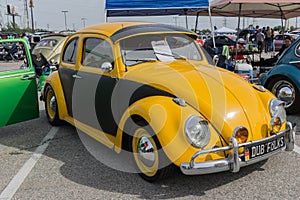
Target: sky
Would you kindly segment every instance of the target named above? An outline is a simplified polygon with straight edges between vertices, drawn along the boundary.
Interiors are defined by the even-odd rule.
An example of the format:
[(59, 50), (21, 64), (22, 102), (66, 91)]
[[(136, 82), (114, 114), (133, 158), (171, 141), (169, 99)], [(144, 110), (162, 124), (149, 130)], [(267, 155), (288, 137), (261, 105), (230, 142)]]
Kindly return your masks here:
[[(195, 17), (188, 17), (188, 25), (186, 25), (186, 20), (185, 16), (173, 16), (151, 17), (122, 17), (106, 18), (104, 6), (105, 6), (105, 0), (33, 0), (34, 6), (33, 10), (34, 28), (56, 31), (71, 29), (79, 30), (85, 26), (112, 21), (149, 21), (160, 22), (168, 24), (186, 27), (190, 29), (195, 29)], [(8, 19), (12, 22), (12, 19), (6, 15), (6, 6), (7, 4), (18, 7), (18, 12), (20, 16), (16, 18), (16, 22), (21, 28), (26, 27), (29, 22), (29, 27), (31, 27), (31, 15), (30, 8), (28, 8), (29, 20), (27, 20), (24, 7), (25, 1), (29, 4), (29, 0), (4, 0), (0, 0), (0, 20), (1, 24), (6, 24)], [(250, 24), (259, 25), (260, 27), (267, 26), (274, 27), (282, 24), (280, 19), (265, 19), (241, 18), (241, 26), (246, 27)], [(237, 27), (238, 22), (236, 18), (212, 17), (213, 25), (219, 28), (225, 26), (234, 29)], [(209, 18), (201, 16), (199, 19), (197, 29), (210, 29)], [(290, 20), (290, 25), (296, 26), (296, 18)], [(297, 23), (300, 27), (300, 17), (299, 20), (297, 18)], [(66, 11), (68, 12), (61, 12)]]

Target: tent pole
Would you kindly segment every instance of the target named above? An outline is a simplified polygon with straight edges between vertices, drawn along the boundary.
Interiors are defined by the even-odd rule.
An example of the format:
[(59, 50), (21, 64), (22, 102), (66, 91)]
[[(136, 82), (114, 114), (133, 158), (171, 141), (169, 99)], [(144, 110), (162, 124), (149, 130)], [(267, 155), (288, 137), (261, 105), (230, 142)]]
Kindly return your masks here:
[(185, 18), (186, 20), (186, 27), (188, 30), (188, 24), (187, 13)]
[(213, 48), (216, 48), (214, 34), (214, 30), (212, 21), (211, 12), (210, 1), (212, 0), (209, 0), (209, 4), (208, 9), (210, 21), (211, 28), (212, 34)]
[(198, 20), (199, 16), (199, 12), (197, 12), (197, 15), (195, 25), (195, 32), (197, 32)]
[(238, 40), (240, 32), (240, 19), (241, 15), (242, 3), (239, 3), (239, 7), (238, 20), (237, 36), (236, 43), (236, 48), (235, 48), (236, 50), (235, 54), (235, 58), (237, 58), (238, 46)]

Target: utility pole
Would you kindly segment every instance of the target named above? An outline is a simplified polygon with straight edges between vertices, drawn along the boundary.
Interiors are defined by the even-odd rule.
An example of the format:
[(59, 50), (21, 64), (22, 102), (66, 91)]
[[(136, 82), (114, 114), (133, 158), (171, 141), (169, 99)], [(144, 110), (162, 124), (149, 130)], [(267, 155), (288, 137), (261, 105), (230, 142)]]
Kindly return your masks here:
[(31, 0), (29, 1), (29, 5), (31, 12), (31, 18), (32, 28), (32, 32), (34, 32), (34, 25), (33, 12), (33, 6), (34, 8), (33, 0)]
[(64, 13), (65, 25), (65, 30), (69, 30), (67, 28), (67, 22), (66, 13), (69, 11), (66, 10), (62, 10), (64, 11), (60, 11)]
[(24, 15), (23, 21), (23, 25), (25, 28), (29, 28), (29, 20), (28, 7), (27, 0), (24, 0), (24, 13), (23, 17)]

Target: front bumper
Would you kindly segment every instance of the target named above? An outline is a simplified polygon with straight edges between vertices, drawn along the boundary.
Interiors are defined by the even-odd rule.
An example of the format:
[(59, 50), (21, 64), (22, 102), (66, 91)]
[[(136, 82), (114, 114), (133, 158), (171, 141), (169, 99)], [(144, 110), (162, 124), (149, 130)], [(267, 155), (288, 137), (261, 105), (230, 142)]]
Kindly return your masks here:
[[(264, 139), (250, 142), (241, 144), (238, 144), (236, 138), (232, 137), (230, 140), (232, 144), (231, 146), (210, 149), (208, 150), (201, 150), (195, 153), (191, 159), (189, 163), (181, 163), (180, 168), (183, 174), (190, 175), (194, 175), (207, 174), (221, 172), (226, 171), (239, 172), (240, 168), (255, 163), (265, 160), (274, 155), (280, 152), (285, 147), (285, 151), (292, 151), (294, 148), (295, 134), (296, 126), (293, 126), (291, 122), (287, 122), (287, 128), (281, 132)], [(274, 139), (282, 137), (284, 135), (284, 141), (285, 145), (284, 146), (273, 151), (267, 154), (251, 159), (247, 161), (241, 159), (238, 150), (241, 147), (263, 143), (265, 141), (270, 141)], [(215, 153), (229, 150), (233, 150), (231, 154), (228, 158), (224, 159), (202, 162), (195, 163), (195, 160), (198, 156), (206, 154)]]

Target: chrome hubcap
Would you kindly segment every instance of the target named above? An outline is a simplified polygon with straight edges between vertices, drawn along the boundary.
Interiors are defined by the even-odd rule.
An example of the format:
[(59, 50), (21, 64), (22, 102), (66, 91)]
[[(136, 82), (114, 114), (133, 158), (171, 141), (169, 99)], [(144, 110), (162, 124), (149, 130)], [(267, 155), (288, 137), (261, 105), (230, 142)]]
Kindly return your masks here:
[(50, 109), (54, 111), (56, 111), (56, 100), (54, 95), (53, 97), (51, 97), (49, 104), (50, 105)]
[(145, 165), (150, 167), (153, 166), (155, 160), (155, 156), (153, 144), (151, 142), (147, 137), (141, 137), (138, 144), (138, 156), (139, 158)]
[(276, 83), (273, 88), (272, 93), (276, 95), (277, 98), (285, 102), (285, 107), (288, 107), (292, 105), (295, 99), (295, 92), (294, 88), (292, 84), (286, 81), (280, 81)]

